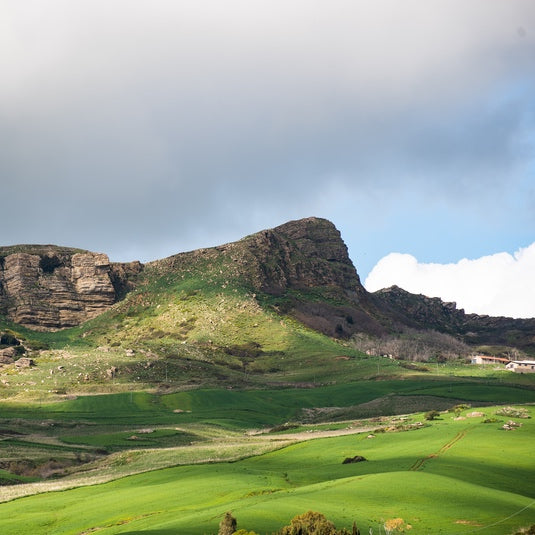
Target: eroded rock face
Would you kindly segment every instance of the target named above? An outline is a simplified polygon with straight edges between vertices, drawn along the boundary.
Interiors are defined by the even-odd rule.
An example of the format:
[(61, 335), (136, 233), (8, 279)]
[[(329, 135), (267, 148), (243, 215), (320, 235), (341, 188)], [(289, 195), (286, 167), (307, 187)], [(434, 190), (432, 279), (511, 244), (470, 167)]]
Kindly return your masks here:
[(273, 229), (260, 232), (248, 238), (250, 251), (257, 261), (257, 283), (264, 292), (275, 294), (281, 294), (290, 288), (299, 289), (309, 289), (319, 287), (333, 286), (343, 290), (356, 299), (364, 291), (356, 271), (348, 255), (347, 248), (341, 237), (340, 233), (330, 221), (317, 218), (309, 218), (290, 222)]
[(53, 330), (75, 326), (104, 312), (117, 300), (119, 283), (124, 286), (128, 274), (141, 271), (141, 264), (137, 263), (115, 266), (111, 264), (107, 255), (85, 251), (80, 252), (63, 248), (29, 246), (26, 252), (12, 252), (6, 247), (0, 266), (0, 312), (4, 314), (12, 321), (36, 330)]

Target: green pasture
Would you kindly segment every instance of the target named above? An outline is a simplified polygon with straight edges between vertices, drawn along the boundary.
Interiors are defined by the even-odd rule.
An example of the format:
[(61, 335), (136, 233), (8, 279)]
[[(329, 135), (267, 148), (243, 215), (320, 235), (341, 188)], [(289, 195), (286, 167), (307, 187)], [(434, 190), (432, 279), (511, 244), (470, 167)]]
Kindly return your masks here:
[(470, 402), (525, 403), (535, 403), (535, 390), (485, 382), (436, 378), (400, 380), (365, 381), (312, 388), (300, 388), (261, 390), (208, 389), (189, 390), (170, 394), (159, 394), (147, 392), (132, 392), (103, 395), (85, 396), (61, 402), (24, 404), (20, 403), (0, 402), (0, 414), (2, 418), (21, 418), (27, 420), (85, 421), (113, 425), (159, 425), (197, 422), (212, 423), (233, 428), (246, 428), (276, 425), (289, 420), (303, 420), (302, 408), (319, 407), (351, 407), (390, 395), (432, 397)]
[[(23, 498), (0, 505), (0, 533), (21, 534), (140, 533), (156, 535), (216, 533), (219, 519), (229, 509), (238, 520), (238, 526), (264, 533), (275, 531), (297, 514), (311, 509), (321, 511), (339, 527), (350, 527), (354, 519), (363, 533), (379, 533), (379, 527), (389, 518), (400, 517), (413, 526), (409, 533), (454, 535), (480, 532), (486, 535), (505, 535), (517, 527), (535, 523), (535, 463), (531, 454), (535, 428), (533, 419), (515, 420), (523, 425), (510, 433), (501, 429), (502, 422), (482, 423), (486, 417), (495, 417), (496, 407), (482, 407), (485, 417), (476, 417), (457, 420), (448, 412), (426, 427), (412, 431), (375, 433), (375, 438), (367, 438), (368, 433), (313, 440), (292, 445), (277, 451), (235, 462), (185, 466), (155, 471), (124, 478), (105, 484)], [(342, 464), (343, 459), (361, 454), (367, 461), (353, 464)], [(422, 413), (411, 420), (424, 419)], [(192, 402), (189, 410), (196, 410)]]
[(173, 429), (144, 429), (136, 431), (127, 431), (112, 433), (99, 433), (84, 435), (72, 435), (60, 437), (62, 441), (68, 444), (81, 444), (91, 446), (98, 448), (105, 448), (108, 452), (129, 449), (152, 448), (160, 448), (181, 446), (190, 444), (194, 440), (199, 440), (199, 437), (190, 433)]

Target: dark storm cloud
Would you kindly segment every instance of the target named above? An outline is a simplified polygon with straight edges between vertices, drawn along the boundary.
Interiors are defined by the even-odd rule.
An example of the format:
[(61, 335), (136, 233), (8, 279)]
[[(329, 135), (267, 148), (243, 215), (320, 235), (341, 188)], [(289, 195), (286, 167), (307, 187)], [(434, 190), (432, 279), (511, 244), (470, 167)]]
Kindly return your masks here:
[(3, 82), (0, 88), (0, 165), (4, 220), (12, 223), (0, 231), (1, 243), (53, 241), (106, 251), (116, 257), (145, 259), (230, 239), (298, 216), (333, 214), (338, 204), (365, 203), (379, 194), (385, 203), (394, 203), (401, 192), (413, 189), (454, 202), (483, 194), (491, 204), (515, 184), (533, 153), (535, 124), (535, 5), (527, 2), (348, 2), (223, 2), (68, 1), (52, 0), (47, 3), (4, 1), (0, 53)]

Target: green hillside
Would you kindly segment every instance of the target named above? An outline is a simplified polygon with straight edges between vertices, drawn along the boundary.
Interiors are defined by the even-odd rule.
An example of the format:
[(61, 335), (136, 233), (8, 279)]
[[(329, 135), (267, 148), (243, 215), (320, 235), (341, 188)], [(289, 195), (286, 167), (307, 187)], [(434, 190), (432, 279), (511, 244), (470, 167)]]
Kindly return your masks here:
[[(534, 429), (533, 420), (515, 420), (523, 425), (512, 432), (502, 431), (501, 422), (483, 423), (485, 419), (496, 417), (496, 407), (481, 408), (483, 415), (454, 420), (452, 414), (446, 414), (426, 427), (409, 431), (374, 433), (374, 439), (368, 438), (369, 432), (302, 442), (262, 455), (232, 463), (193, 465), (154, 471), (104, 484), (25, 498), (0, 505), (0, 530), (14, 534), (45, 533), (77, 533), (97, 531), (103, 533), (214, 533), (224, 512), (231, 509), (241, 525), (262, 533), (275, 531), (296, 514), (310, 509), (323, 511), (338, 527), (350, 527), (354, 520), (366, 532), (371, 527), (376, 533), (386, 520), (399, 517), (412, 526), (411, 533), (472, 533), (476, 528), (493, 535), (508, 533), (516, 526), (526, 525), (533, 521), (535, 498), (532, 485), (535, 469), (530, 455)], [(357, 454), (363, 456), (367, 461), (353, 464), (342, 464), (343, 459)], [(404, 425), (422, 418), (421, 414), (401, 421)]]

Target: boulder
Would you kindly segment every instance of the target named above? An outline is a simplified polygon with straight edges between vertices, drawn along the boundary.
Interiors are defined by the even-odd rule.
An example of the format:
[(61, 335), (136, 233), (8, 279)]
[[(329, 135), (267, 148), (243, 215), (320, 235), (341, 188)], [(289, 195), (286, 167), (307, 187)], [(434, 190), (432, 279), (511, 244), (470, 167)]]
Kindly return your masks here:
[(12, 359), (16, 356), (17, 352), (15, 348), (11, 346), (3, 349), (0, 349), (0, 357), (4, 357)]
[(21, 368), (28, 368), (36, 365), (35, 364), (33, 360), (33, 359), (25, 357), (22, 357), (15, 362), (16, 367)]

